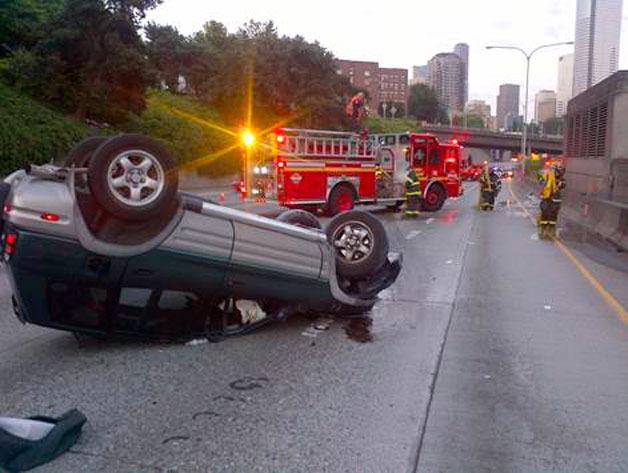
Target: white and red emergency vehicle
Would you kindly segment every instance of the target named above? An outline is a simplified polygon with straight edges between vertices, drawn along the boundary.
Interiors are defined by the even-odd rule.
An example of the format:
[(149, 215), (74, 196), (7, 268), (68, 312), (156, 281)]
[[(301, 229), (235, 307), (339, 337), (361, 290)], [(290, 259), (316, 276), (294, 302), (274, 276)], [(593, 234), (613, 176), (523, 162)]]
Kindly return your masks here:
[(456, 142), (440, 143), (434, 135), (419, 133), (406, 133), (371, 135), (367, 136), (344, 132), (281, 128), (270, 134), (267, 142), (259, 147), (248, 179), (253, 196), (260, 199), (273, 200), (286, 207), (323, 208), (333, 215), (352, 208), (357, 204), (380, 204), (398, 208), (405, 200), (405, 181), (410, 165), (416, 170), (421, 180), (421, 188), (424, 194), (424, 209), (428, 211), (438, 211), (448, 197), (458, 197), (463, 193), (460, 174), (462, 154), (460, 145)]

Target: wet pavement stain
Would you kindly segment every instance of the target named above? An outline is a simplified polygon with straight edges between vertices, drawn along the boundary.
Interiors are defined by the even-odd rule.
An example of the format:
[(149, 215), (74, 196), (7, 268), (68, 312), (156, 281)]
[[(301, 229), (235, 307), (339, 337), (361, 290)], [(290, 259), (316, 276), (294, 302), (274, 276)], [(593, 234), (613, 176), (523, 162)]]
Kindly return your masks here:
[(220, 415), (219, 414), (210, 410), (206, 410), (208, 411), (203, 411), (195, 413), (192, 417), (193, 420), (195, 420), (199, 418), (200, 417), (206, 416), (207, 417), (217, 417)]
[(373, 335), (371, 330), (373, 321), (372, 317), (361, 317), (350, 320), (345, 326), (345, 332), (350, 339), (360, 343), (367, 343), (373, 341)]
[(269, 379), (265, 377), (260, 377), (256, 378), (250, 377), (246, 377), (239, 379), (232, 382), (229, 385), (232, 389), (240, 391), (246, 391), (263, 388), (269, 381)]
[(169, 443), (177, 443), (181, 441), (186, 441), (190, 439), (190, 437), (188, 436), (173, 436), (167, 438), (162, 441), (162, 445), (165, 445)]

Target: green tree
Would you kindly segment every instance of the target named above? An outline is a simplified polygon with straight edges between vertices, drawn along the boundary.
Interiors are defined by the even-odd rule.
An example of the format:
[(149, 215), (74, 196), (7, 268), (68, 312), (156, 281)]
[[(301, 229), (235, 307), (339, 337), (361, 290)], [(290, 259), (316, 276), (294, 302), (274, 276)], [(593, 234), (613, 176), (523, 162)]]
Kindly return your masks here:
[(550, 135), (562, 135), (563, 133), (564, 122), (563, 118), (557, 117), (552, 117), (547, 120), (541, 124), (541, 128), (544, 133)]
[[(473, 112), (466, 112), (466, 126), (469, 128), (487, 128), (483, 117), (481, 114)], [(457, 112), (453, 117), (453, 125), (459, 127), (465, 126), (465, 116), (464, 112)]]
[(0, 57), (6, 56), (20, 48), (31, 48), (42, 36), (43, 25), (51, 19), (57, 16), (63, 9), (64, 0), (0, 0)]
[(163, 82), (170, 91), (177, 92), (179, 77), (182, 75), (187, 75), (186, 64), (188, 57), (190, 46), (188, 41), (184, 36), (179, 33), (177, 29), (171, 26), (161, 26), (150, 22), (145, 29), (147, 58), (151, 66), (153, 77), (154, 86), (159, 86)]
[(434, 90), (430, 87), (424, 84), (415, 84), (410, 87), (408, 102), (408, 115), (413, 117), (421, 121), (426, 121), (430, 123), (436, 123), (442, 117), (442, 113), (439, 104), (438, 98)]
[[(18, 87), (28, 91), (36, 97), (80, 119), (88, 118), (115, 124), (126, 121), (130, 113), (140, 113), (144, 106), (144, 92), (148, 82), (147, 63), (141, 39), (138, 33), (138, 23), (143, 16), (144, 9), (156, 5), (156, 1), (126, 0), (66, 0), (64, 10), (46, 26), (44, 36), (29, 53), (32, 57), (23, 54), (22, 61), (9, 61), (5, 75)], [(25, 65), (30, 75), (24, 75), (22, 70)]]
[(199, 52), (189, 64), (189, 74), (191, 87), (199, 98), (216, 107), (228, 123), (243, 124), (247, 122), (249, 113), (249, 91), (252, 92), (251, 102), (254, 121), (256, 126), (263, 128), (280, 121), (302, 126), (342, 127), (344, 118), (344, 105), (354, 90), (347, 79), (337, 74), (332, 54), (316, 43), (310, 43), (299, 37), (280, 37), (273, 23), (262, 23), (250, 21), (234, 34), (229, 34), (222, 24), (214, 22), (206, 24), (201, 32), (194, 35), (193, 42)]

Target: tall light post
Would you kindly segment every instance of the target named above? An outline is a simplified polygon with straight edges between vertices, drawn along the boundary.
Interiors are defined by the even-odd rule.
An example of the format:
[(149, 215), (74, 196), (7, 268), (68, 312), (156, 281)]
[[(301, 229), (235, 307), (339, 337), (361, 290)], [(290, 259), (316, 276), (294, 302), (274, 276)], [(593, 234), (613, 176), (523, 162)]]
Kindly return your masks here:
[(573, 41), (564, 42), (545, 44), (537, 47), (530, 52), (527, 52), (521, 48), (514, 46), (486, 46), (486, 49), (507, 49), (519, 51), (526, 57), (526, 72), (525, 91), (524, 114), (522, 137), (521, 153), (524, 158), (527, 154), (528, 109), (529, 95), (529, 83), (530, 61), (532, 56), (538, 51), (542, 49), (552, 47), (564, 45), (573, 45)]

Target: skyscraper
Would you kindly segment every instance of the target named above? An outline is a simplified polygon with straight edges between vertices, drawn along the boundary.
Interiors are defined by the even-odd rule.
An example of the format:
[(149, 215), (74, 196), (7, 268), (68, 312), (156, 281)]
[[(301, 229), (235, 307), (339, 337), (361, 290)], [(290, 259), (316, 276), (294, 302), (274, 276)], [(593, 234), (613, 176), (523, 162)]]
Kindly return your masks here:
[(496, 129), (511, 129), (515, 120), (519, 117), (519, 103), (520, 89), (519, 85), (513, 84), (501, 84), (499, 90), (499, 94), (497, 98), (496, 125)]
[(459, 43), (454, 46), (454, 53), (458, 55), (462, 59), (463, 63), (463, 78), (462, 78), (464, 90), (463, 93), (463, 102), (465, 105), (468, 101), (468, 95), (469, 61), (469, 46), (465, 43)]
[(420, 66), (413, 66), (412, 71), (413, 71), (412, 75), (412, 79), (410, 82), (411, 85), (418, 84), (426, 84), (428, 81), (428, 65), (422, 65)]
[(567, 103), (572, 98), (573, 82), (574, 54), (568, 54), (559, 57), (558, 73), (556, 111), (556, 116), (561, 117), (565, 115), (567, 111)]
[(535, 96), (535, 120), (538, 124), (543, 123), (549, 119), (555, 117), (556, 111), (556, 94), (554, 91), (546, 90), (540, 90)]
[(428, 63), (428, 84), (433, 88), (436, 93), (440, 103), (454, 111), (461, 111), (465, 106), (463, 81), (464, 73), (464, 64), (462, 59), (455, 53), (439, 53), (432, 58)]
[(573, 91), (574, 95), (578, 94), (612, 74), (618, 69), (618, 63), (623, 0), (578, 0), (577, 7)]

